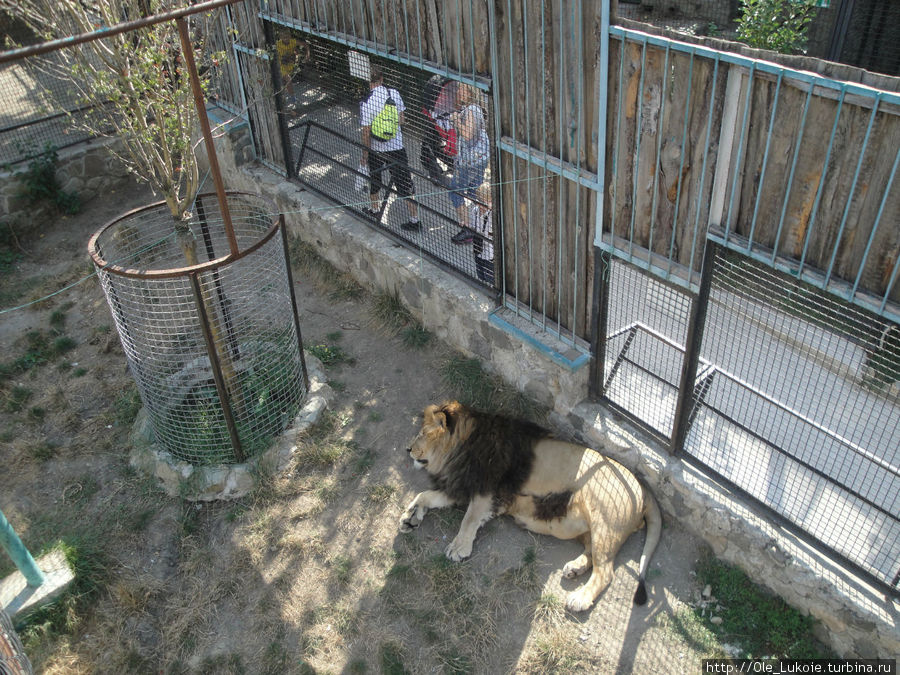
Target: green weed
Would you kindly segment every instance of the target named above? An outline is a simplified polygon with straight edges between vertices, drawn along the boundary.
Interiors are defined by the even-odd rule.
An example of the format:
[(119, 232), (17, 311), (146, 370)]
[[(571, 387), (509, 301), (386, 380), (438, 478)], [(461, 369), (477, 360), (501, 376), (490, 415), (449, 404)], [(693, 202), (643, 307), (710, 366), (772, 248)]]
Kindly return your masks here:
[(347, 556), (341, 555), (335, 555), (330, 562), (335, 578), (340, 585), (346, 585), (352, 577), (353, 565), (352, 559)]
[(402, 647), (396, 643), (392, 642), (380, 644), (379, 653), (379, 659), (381, 668), (381, 672), (385, 675), (408, 675), (409, 672), (404, 665), (406, 655)]
[(26, 169), (16, 174), (20, 184), (19, 196), (25, 199), (31, 205), (42, 203), (50, 204), (63, 213), (72, 214), (78, 213), (81, 208), (81, 199), (75, 192), (67, 192), (63, 190), (56, 175), (58, 160), (58, 154), (56, 148), (48, 142), (41, 153), (31, 159)]
[(367, 497), (370, 502), (381, 504), (388, 502), (393, 498), (397, 491), (396, 486), (384, 484), (371, 485), (367, 490)]
[(307, 276), (313, 278), (328, 294), (332, 300), (354, 300), (362, 298), (366, 293), (363, 287), (347, 274), (339, 272), (336, 268), (318, 254), (314, 246), (294, 237), (289, 244), (289, 253), (292, 265)]
[(16, 385), (8, 393), (5, 404), (5, 411), (12, 413), (19, 412), (24, 409), (26, 403), (32, 396), (32, 392), (24, 386)]
[(506, 385), (501, 379), (486, 372), (477, 359), (453, 355), (442, 364), (440, 373), (443, 381), (454, 397), (464, 404), (482, 410), (505, 414), (541, 423), (546, 420), (547, 412), (522, 393)]
[(370, 308), (370, 313), (375, 320), (386, 329), (394, 334), (406, 327), (415, 323), (413, 316), (400, 298), (399, 294), (396, 290), (392, 293), (382, 292), (376, 295)]
[(322, 344), (309, 347), (308, 350), (312, 355), (319, 359), (326, 368), (330, 368), (345, 363), (352, 364), (356, 361), (351, 357), (339, 346), (330, 346)]
[(56, 444), (48, 442), (42, 442), (30, 448), (29, 452), (32, 457), (39, 461), (45, 461), (51, 459), (57, 455), (59, 449)]
[(723, 619), (720, 625), (710, 624), (710, 630), (722, 641), (739, 643), (750, 658), (766, 656), (781, 658), (820, 658), (828, 656), (812, 634), (813, 618), (803, 615), (780, 598), (751, 582), (745, 573), (740, 569), (709, 556), (701, 560), (697, 570), (698, 581), (704, 585), (709, 584), (718, 602), (713, 611)]

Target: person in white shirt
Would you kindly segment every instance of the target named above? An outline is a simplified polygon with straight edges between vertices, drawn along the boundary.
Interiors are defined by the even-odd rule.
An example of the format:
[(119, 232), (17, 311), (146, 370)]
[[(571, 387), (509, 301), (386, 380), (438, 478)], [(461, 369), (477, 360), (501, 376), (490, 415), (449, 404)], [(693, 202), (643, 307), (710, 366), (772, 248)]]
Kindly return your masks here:
[[(368, 210), (373, 217), (377, 217), (380, 206), (379, 193), (384, 186), (381, 180), (382, 168), (387, 167), (399, 196), (404, 198), (408, 210), (409, 220), (400, 225), (402, 229), (412, 231), (419, 230), (421, 226), (418, 219), (418, 211), (407, 154), (403, 144), (402, 129), (405, 107), (398, 90), (384, 86), (382, 70), (374, 63), (370, 68), (370, 95), (361, 103), (360, 116), (363, 150), (361, 165), (368, 167), (370, 184), (369, 191), (370, 202)], [(372, 133), (372, 122), (385, 106), (389, 98), (393, 100), (399, 113), (399, 127), (391, 140), (379, 140)]]
[(472, 203), (469, 212), (468, 226), (473, 234), (473, 251), (476, 267), (476, 274), (480, 280), (493, 286), (495, 277), (494, 266), (494, 245), (492, 225), (491, 189), (489, 183), (484, 183), (475, 190), (476, 201)]
[(478, 103), (478, 95), (474, 87), (465, 83), (459, 83), (457, 87), (457, 99), (458, 111), (450, 116), (457, 133), (457, 154), (454, 161), (454, 171), (449, 187), (449, 198), (456, 212), (459, 230), (450, 240), (455, 244), (466, 244), (472, 241), (472, 231), (466, 227), (466, 198), (473, 199), (477, 187), (482, 184), (490, 156), (490, 145), (486, 130), (484, 111)]

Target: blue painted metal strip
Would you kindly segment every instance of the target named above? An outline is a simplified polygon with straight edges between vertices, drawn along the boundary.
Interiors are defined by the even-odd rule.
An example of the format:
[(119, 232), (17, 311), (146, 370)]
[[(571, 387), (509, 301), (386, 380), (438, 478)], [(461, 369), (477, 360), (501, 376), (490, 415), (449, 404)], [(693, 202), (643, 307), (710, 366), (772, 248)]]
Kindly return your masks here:
[(835, 91), (841, 91), (845, 86), (848, 93), (866, 98), (873, 99), (880, 94), (884, 102), (900, 105), (900, 94), (879, 90), (855, 83), (847, 83), (825, 77), (809, 72), (795, 70), (767, 61), (729, 52), (720, 52), (706, 47), (669, 39), (617, 26), (611, 26), (609, 30), (611, 36), (627, 39), (637, 42), (644, 42), (654, 46), (663, 48), (669, 43), (675, 50), (689, 52), (693, 49), (698, 55), (713, 59), (719, 54), (722, 62), (747, 67), (753, 66), (760, 72), (776, 75), (783, 70), (788, 79)]
[[(597, 168), (598, 186), (595, 192), (596, 201), (594, 245), (601, 241), (603, 231), (606, 187), (607, 127), (609, 55), (609, 0), (601, 0), (601, 17), (599, 53), (599, 82), (597, 100), (597, 142), (598, 146), (597, 157)], [(613, 157), (613, 186), (615, 186), (615, 157)], [(613, 197), (612, 206), (616, 202)], [(610, 213), (614, 213), (613, 207)]]
[(671, 51), (667, 46), (665, 53), (662, 88), (660, 96), (660, 103), (656, 121), (657, 125), (656, 134), (657, 138), (652, 185), (650, 219), (650, 229), (646, 248), (653, 252), (653, 239), (657, 218), (658, 196), (658, 186), (660, 170), (660, 161), (666, 104), (669, 76), (669, 63)]
[(498, 315), (499, 309), (493, 311), (489, 316), (489, 322), (506, 332), (512, 335), (521, 342), (527, 343), (559, 365), (564, 367), (573, 372), (588, 364), (591, 358), (589, 353), (585, 353), (576, 343), (571, 346), (581, 353), (577, 358), (571, 359), (536, 339), (524, 331), (510, 323)]
[(855, 295), (858, 289), (862, 274), (866, 267), (866, 263), (877, 231), (881, 222), (887, 199), (893, 185), (900, 161), (900, 150), (898, 148), (887, 185), (883, 193), (882, 198), (876, 218), (873, 224), (871, 232), (861, 261), (859, 265), (859, 270), (853, 286), (852, 295)]
[(800, 259), (800, 271), (802, 272), (804, 267), (810, 241), (818, 211), (824, 191), (826, 177), (840, 118), (842, 112), (846, 89), (841, 92), (836, 111), (828, 146), (822, 167), (822, 173), (820, 177), (819, 184), (814, 202), (813, 208), (810, 214), (802, 252)]
[(633, 254), (634, 240), (635, 211), (636, 213), (638, 172), (640, 161), (640, 153), (641, 139), (643, 135), (641, 131), (643, 119), (644, 76), (646, 68), (647, 41), (643, 40), (642, 51), (641, 72), (637, 100), (638, 111), (636, 117), (636, 138), (635, 161), (633, 169), (632, 188), (631, 215), (629, 233), (629, 260)]
[(736, 161), (732, 168), (733, 174), (729, 202), (726, 216), (724, 220), (726, 238), (729, 237), (736, 191), (737, 185), (740, 179), (741, 173), (740, 169), (742, 164), (747, 131), (749, 126), (749, 120), (750, 102), (752, 98), (752, 93), (754, 81), (755, 68), (756, 64), (754, 62), (749, 69), (745, 97), (745, 104), (738, 149), (738, 153)]
[(668, 255), (669, 261), (669, 266), (666, 275), (667, 280), (670, 274), (675, 250), (676, 234), (678, 230), (678, 220), (680, 205), (680, 197), (683, 186), (685, 151), (688, 135), (688, 122), (690, 118), (690, 109), (693, 81), (694, 55), (691, 52), (689, 64), (689, 73), (687, 89), (685, 96), (685, 103), (683, 129), (682, 138), (680, 148), (680, 157), (679, 170), (676, 179), (676, 198), (674, 215)]
[[(308, 23), (278, 14), (260, 12), (257, 17), (277, 24), (285, 26), (340, 44), (392, 61), (419, 68), (429, 73), (442, 75), (459, 82), (464, 82), (485, 92), (489, 92), (491, 87), (490, 83), (479, 78), (474, 80), (460, 75), (448, 69), (446, 65), (442, 66), (423, 60), (421, 56), (417, 59), (392, 48), (388, 49), (379, 47), (377, 42), (371, 41), (352, 40), (336, 33), (318, 30)], [(248, 52), (255, 53), (255, 50), (245, 48)]]
[(44, 574), (39, 568), (31, 555), (6, 518), (2, 511), (0, 511), (0, 547), (5, 550), (17, 568), (23, 575), (29, 587), (39, 587), (45, 580)]
[(794, 179), (798, 162), (800, 149), (803, 141), (808, 113), (812, 96), (812, 88), (807, 93), (807, 95), (795, 143), (794, 151), (783, 202), (778, 227), (773, 245), (773, 258), (777, 256), (782, 233), (786, 217), (789, 200), (792, 193)]
[(719, 63), (719, 54), (717, 51), (714, 65), (713, 80), (711, 85), (708, 106), (708, 111), (707, 130), (701, 171), (700, 184), (698, 192), (694, 227), (694, 231), (691, 248), (691, 254), (688, 262), (690, 270), (694, 271), (694, 260), (697, 250), (697, 240), (700, 229), (700, 216), (705, 184), (706, 168), (709, 155), (715, 97), (718, 83)]
[(256, 57), (265, 60), (271, 60), (271, 55), (267, 51), (261, 48), (249, 48), (241, 44), (235, 43), (234, 46), (235, 51)]
[(767, 170), (771, 143), (778, 106), (780, 99), (781, 86), (783, 78), (783, 71), (779, 73), (776, 85), (775, 98), (772, 108), (763, 159), (761, 174), (757, 186), (757, 193), (753, 212), (748, 240), (748, 250), (751, 248), (758, 218), (759, 206), (763, 191), (766, 172)]
[(507, 138), (502, 138), (499, 143), (501, 149), (522, 159), (542, 168), (546, 171), (590, 189), (599, 190), (600, 184), (597, 175), (582, 169), (580, 173), (567, 162), (560, 162), (556, 157), (548, 156), (545, 152), (538, 154), (527, 146), (523, 147)]
[(830, 280), (835, 262), (838, 250), (846, 225), (861, 171), (864, 157), (868, 146), (871, 133), (878, 110), (880, 101), (880, 97), (876, 97), (875, 104), (870, 115), (865, 136), (861, 147), (853, 180), (849, 191), (842, 218), (839, 230), (834, 242), (832, 254), (826, 274), (825, 283), (827, 287)]

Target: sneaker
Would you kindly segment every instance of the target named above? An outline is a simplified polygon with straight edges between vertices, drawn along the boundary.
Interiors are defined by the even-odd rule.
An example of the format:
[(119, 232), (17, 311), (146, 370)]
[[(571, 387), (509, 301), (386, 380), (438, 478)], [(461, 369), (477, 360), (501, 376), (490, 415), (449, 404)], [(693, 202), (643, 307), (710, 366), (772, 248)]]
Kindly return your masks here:
[(421, 228), (421, 223), (418, 221), (412, 222), (414, 221), (407, 221), (400, 225), (401, 229), (408, 231), (419, 231)]
[(472, 242), (474, 238), (474, 232), (466, 228), (462, 228), (459, 232), (452, 237), (451, 240), (454, 244), (467, 244)]

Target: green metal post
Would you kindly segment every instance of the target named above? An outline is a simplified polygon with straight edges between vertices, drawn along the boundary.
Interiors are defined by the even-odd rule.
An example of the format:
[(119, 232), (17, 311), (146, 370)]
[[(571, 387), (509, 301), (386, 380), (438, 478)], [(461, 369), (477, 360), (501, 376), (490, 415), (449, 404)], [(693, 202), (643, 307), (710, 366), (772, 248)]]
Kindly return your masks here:
[(0, 510), (0, 545), (8, 554), (18, 569), (22, 573), (30, 587), (37, 587), (44, 583), (45, 577), (26, 548)]

